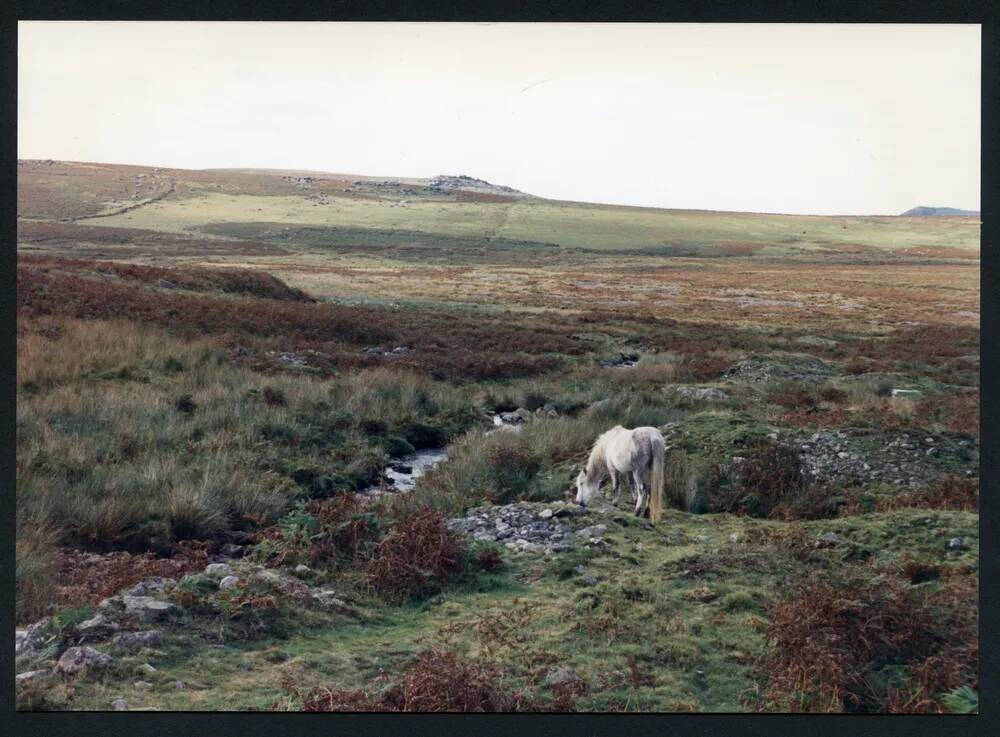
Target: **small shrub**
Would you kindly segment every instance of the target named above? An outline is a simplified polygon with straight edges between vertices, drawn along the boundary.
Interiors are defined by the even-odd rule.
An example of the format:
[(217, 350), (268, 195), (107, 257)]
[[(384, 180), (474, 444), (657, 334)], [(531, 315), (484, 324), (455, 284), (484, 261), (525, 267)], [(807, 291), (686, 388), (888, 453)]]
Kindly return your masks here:
[(303, 711), (313, 711), (489, 712), (537, 711), (538, 705), (533, 699), (505, 684), (506, 673), (500, 666), (486, 661), (471, 659), (451, 651), (436, 648), (422, 652), (404, 669), (398, 682), (391, 684), (379, 694), (356, 691), (332, 690), (320, 687), (303, 694), (290, 684), (284, 685), (299, 702)]
[(934, 592), (912, 587), (893, 577), (873, 576), (869, 567), (855, 567), (835, 579), (811, 578), (769, 609), (770, 621), (766, 634), (769, 645), (758, 665), (765, 682), (760, 708), (793, 711), (872, 711), (939, 712), (945, 708), (940, 701), (942, 694), (975, 681), (978, 652), (976, 589), (974, 577), (957, 578)]
[(678, 372), (678, 377), (690, 381), (705, 381), (717, 378), (725, 372), (731, 365), (731, 360), (723, 356), (709, 353), (689, 353), (683, 355)]
[(768, 403), (781, 405), (793, 409), (814, 408), (817, 404), (817, 395), (813, 388), (797, 382), (785, 382), (769, 388), (765, 395), (765, 399)]
[(550, 402), (549, 397), (543, 393), (536, 390), (529, 390), (524, 395), (522, 403), (522, 406), (529, 411), (535, 412), (534, 411), (543, 407)]
[(486, 544), (480, 544), (474, 549), (473, 558), (473, 565), (478, 570), (486, 572), (497, 572), (505, 569), (505, 563), (501, 551), (496, 545)]
[(262, 389), (261, 395), (265, 403), (269, 406), (285, 406), (287, 402), (284, 392), (279, 388), (267, 386)]
[(443, 428), (419, 422), (413, 422), (406, 425), (402, 428), (402, 434), (409, 443), (416, 449), (437, 448), (442, 447), (447, 444), (448, 436)]
[(844, 506), (840, 512), (844, 516), (860, 514), (874, 511), (881, 512), (907, 508), (915, 508), (979, 512), (979, 479), (950, 475), (945, 475), (924, 488), (908, 489), (887, 494), (874, 495), (863, 493), (849, 495)]
[(414, 454), (416, 450), (412, 444), (404, 438), (395, 435), (391, 435), (384, 438), (382, 442), (383, 446), (390, 457), (397, 458)]
[(942, 704), (948, 712), (958, 714), (973, 714), (978, 713), (978, 692), (974, 689), (968, 686), (962, 686), (943, 695), (940, 700)]
[(15, 568), (15, 613), (17, 622), (33, 621), (48, 613), (56, 598), (56, 586), (54, 578), (54, 563), (57, 553), (55, 545), (56, 535), (45, 526), (23, 525), (18, 529), (15, 550), (16, 559)]
[(720, 481), (718, 493), (712, 501), (713, 511), (734, 513), (757, 517), (768, 517), (779, 504), (800, 493), (805, 486), (800, 459), (795, 449), (772, 441), (761, 442), (745, 451), (743, 459), (728, 475), (721, 469), (716, 469)]
[(386, 423), (380, 420), (373, 419), (367, 418), (369, 419), (364, 419), (358, 424), (361, 431), (370, 436), (376, 436), (385, 435), (389, 429)]
[(827, 386), (820, 390), (819, 397), (824, 401), (832, 403), (841, 403), (847, 400), (848, 396), (846, 392), (833, 386)]
[(178, 579), (190, 573), (203, 570), (208, 561), (208, 544), (195, 541), (185, 541), (175, 544), (171, 557), (159, 558), (150, 553), (135, 555), (122, 551), (103, 554), (90, 553), (74, 550), (61, 550), (56, 558), (53, 567), (58, 576), (58, 602), (61, 607), (76, 607), (86, 604), (96, 604), (106, 598), (147, 578), (156, 577)]
[(193, 414), (197, 407), (198, 406), (190, 395), (185, 394), (179, 397), (175, 402), (175, 408), (180, 412), (187, 415)]
[(707, 512), (710, 504), (705, 488), (706, 471), (694, 463), (684, 450), (674, 449), (667, 452), (664, 471), (664, 483), (665, 495), (668, 505), (691, 513), (702, 513)]
[(181, 360), (173, 356), (169, 356), (164, 362), (164, 370), (169, 373), (179, 373), (184, 371), (184, 365)]
[(757, 608), (757, 604), (753, 596), (745, 592), (733, 592), (722, 597), (720, 601), (720, 605), (725, 611), (734, 612), (752, 610)]
[(372, 510), (366, 509), (362, 501), (354, 494), (348, 493), (332, 498), (301, 503), (274, 525), (261, 531), (253, 556), (272, 567), (295, 563), (323, 563), (337, 567), (351, 564), (368, 555), (366, 548), (374, 544), (379, 528), (377, 514)]
[(371, 560), (366, 565), (364, 571), (365, 579), (379, 595), (392, 602), (403, 602), (437, 593), (447, 582), (463, 573), (462, 562), (465, 555), (464, 544), (445, 526), (445, 517), (437, 511), (427, 508), (420, 508), (397, 520), (388, 533), (378, 545)]

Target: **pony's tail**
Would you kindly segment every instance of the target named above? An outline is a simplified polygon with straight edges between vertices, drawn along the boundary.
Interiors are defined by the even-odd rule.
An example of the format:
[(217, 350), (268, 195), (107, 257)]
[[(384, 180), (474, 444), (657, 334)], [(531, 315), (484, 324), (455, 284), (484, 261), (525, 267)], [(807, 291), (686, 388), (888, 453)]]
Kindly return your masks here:
[(653, 523), (659, 522), (665, 506), (664, 489), (664, 483), (665, 445), (662, 440), (654, 443), (654, 451), (652, 463), (650, 494), (650, 518)]

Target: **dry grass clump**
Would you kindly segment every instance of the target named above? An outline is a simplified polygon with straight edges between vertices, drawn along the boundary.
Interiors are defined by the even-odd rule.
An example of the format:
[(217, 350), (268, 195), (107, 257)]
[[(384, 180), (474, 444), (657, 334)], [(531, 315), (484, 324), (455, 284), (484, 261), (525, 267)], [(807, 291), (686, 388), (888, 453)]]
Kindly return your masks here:
[(871, 511), (882, 512), (908, 508), (916, 508), (978, 512), (980, 483), (978, 478), (970, 478), (951, 475), (945, 475), (927, 486), (913, 489), (907, 488), (888, 495), (880, 495), (874, 498), (869, 505), (863, 506), (860, 496), (856, 494), (849, 494), (841, 511), (842, 516), (855, 515)]
[(725, 354), (698, 351), (684, 353), (678, 371), (678, 376), (685, 380), (697, 382), (716, 379), (724, 373), (732, 364), (732, 357)]
[(759, 709), (801, 712), (942, 712), (941, 696), (959, 686), (975, 683), (978, 654), (977, 612), (977, 588), (974, 576), (955, 577), (934, 590), (915, 588), (895, 577), (879, 576), (869, 567), (850, 571), (839, 580), (808, 579), (789, 596), (771, 606), (766, 638), (770, 646), (758, 664), (765, 682), (758, 705)]
[(728, 475), (722, 468), (717, 469), (718, 489), (711, 502), (713, 511), (726, 512), (757, 517), (767, 517), (780, 504), (793, 495), (801, 493), (806, 486), (800, 459), (795, 449), (774, 442), (766, 441), (748, 449)]
[(387, 712), (500, 712), (537, 711), (540, 707), (535, 700), (505, 683), (506, 673), (502, 667), (486, 661), (476, 660), (439, 647), (421, 652), (403, 671), (399, 679), (377, 694), (356, 690), (333, 690), (320, 686), (302, 694), (291, 682), (285, 684), (303, 711), (321, 712), (344, 711)]
[(402, 602), (436, 593), (451, 580), (464, 573), (465, 544), (445, 526), (446, 518), (435, 510), (424, 508), (408, 513), (391, 527), (389, 533), (381, 540), (364, 569), (365, 580), (379, 595), (390, 601)]
[(55, 560), (58, 554), (56, 546), (57, 534), (53, 529), (42, 525), (28, 524), (18, 524), (15, 548), (16, 559), (15, 574), (15, 618), (18, 623), (33, 621), (48, 613), (56, 596)]
[(196, 541), (182, 541), (176, 545), (171, 557), (157, 558), (151, 553), (133, 555), (123, 551), (104, 554), (87, 553), (79, 550), (65, 549), (58, 551), (55, 564), (58, 580), (58, 604), (63, 607), (73, 607), (88, 603), (96, 604), (106, 598), (147, 578), (156, 577), (179, 579), (187, 574), (202, 571), (208, 562), (208, 544)]
[(976, 393), (953, 395), (942, 398), (930, 398), (919, 400), (914, 408), (914, 421), (922, 427), (936, 427), (946, 430), (966, 433), (978, 437), (980, 433), (980, 394)]

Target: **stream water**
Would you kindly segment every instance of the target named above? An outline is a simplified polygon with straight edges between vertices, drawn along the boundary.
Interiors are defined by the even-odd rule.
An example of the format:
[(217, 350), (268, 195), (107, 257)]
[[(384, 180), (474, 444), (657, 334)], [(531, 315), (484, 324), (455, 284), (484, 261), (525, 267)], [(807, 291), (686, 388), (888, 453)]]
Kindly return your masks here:
[[(414, 490), (417, 480), (433, 467), (447, 459), (448, 448), (420, 450), (413, 454), (393, 460), (383, 471), (386, 482), (370, 486), (364, 493), (375, 496), (387, 493), (392, 494), (408, 492)], [(524, 425), (505, 422), (499, 414), (492, 415), (493, 429), (487, 431), (487, 435), (500, 430), (519, 431)]]
[(394, 460), (383, 471), (387, 483), (370, 486), (365, 492), (373, 495), (402, 493), (412, 491), (416, 484), (417, 480), (429, 470), (447, 458), (448, 454), (447, 449), (426, 449)]

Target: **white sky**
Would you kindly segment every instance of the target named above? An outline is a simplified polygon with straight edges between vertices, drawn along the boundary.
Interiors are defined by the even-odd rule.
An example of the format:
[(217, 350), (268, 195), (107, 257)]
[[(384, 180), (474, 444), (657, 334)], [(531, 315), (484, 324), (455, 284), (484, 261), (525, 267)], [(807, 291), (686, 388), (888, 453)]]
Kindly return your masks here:
[(18, 157), (201, 168), (224, 167), (294, 168), (390, 176), (472, 175), (545, 197), (647, 206), (825, 214), (895, 214), (918, 204), (980, 208), (980, 26), (974, 25), (465, 24), (188, 22), (19, 22)]

